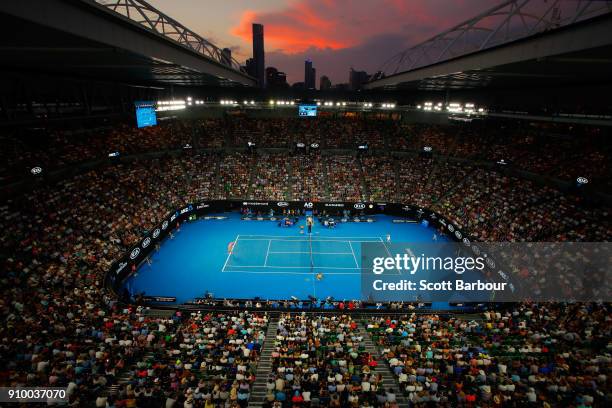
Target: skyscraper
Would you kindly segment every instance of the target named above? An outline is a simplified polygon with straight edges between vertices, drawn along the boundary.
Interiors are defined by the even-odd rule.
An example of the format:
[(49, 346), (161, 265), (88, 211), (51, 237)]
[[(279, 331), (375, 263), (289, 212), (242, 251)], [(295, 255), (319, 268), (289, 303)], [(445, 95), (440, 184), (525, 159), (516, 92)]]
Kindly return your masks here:
[(222, 51), (221, 57), (222, 59), (222, 63), (226, 65), (231, 66), (231, 49), (227, 48), (223, 48)]
[(253, 77), (256, 77), (256, 67), (255, 60), (252, 58), (248, 58), (246, 61), (245, 68), (247, 73)]
[(286, 75), (284, 72), (280, 72), (274, 67), (266, 67), (266, 84), (267, 88), (272, 89), (284, 89), (289, 87), (286, 79)]
[(320, 77), (320, 84), (319, 89), (321, 90), (325, 90), (330, 89), (332, 85), (330, 79), (325, 75), (324, 75)]
[(349, 86), (351, 90), (358, 90), (362, 88), (365, 83), (369, 80), (370, 76), (364, 71), (357, 71), (352, 68), (351, 67), (349, 75)]
[(255, 68), (255, 76), (258, 81), (259, 87), (265, 87), (265, 62), (264, 39), (264, 26), (260, 24), (253, 23), (252, 26), (253, 48), (253, 57)]
[(314, 67), (312, 65), (312, 61), (309, 59), (305, 61), (305, 75), (304, 79), (305, 89), (316, 89), (316, 71)]

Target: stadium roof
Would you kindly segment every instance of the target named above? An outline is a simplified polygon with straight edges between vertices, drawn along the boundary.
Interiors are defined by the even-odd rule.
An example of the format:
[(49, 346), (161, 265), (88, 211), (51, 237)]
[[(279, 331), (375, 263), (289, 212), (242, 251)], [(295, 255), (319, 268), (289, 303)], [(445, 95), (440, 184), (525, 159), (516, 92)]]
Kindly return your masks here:
[(534, 84), (541, 86), (556, 86), (604, 81), (610, 81), (612, 66), (612, 1), (580, 1), (572, 2), (533, 0), (509, 0), (424, 42), (401, 52), (385, 63), (382, 69), (383, 74), (365, 86), (370, 89), (387, 88), (437, 90), (453, 89), (530, 87)]
[(0, 2), (0, 50), (2, 54), (1, 69), (22, 72), (41, 72), (81, 78), (104, 79), (147, 85), (164, 84), (187, 85), (234, 85), (255, 86), (255, 80), (241, 70), (237, 61), (226, 59), (220, 49), (142, 0), (21, 0)]

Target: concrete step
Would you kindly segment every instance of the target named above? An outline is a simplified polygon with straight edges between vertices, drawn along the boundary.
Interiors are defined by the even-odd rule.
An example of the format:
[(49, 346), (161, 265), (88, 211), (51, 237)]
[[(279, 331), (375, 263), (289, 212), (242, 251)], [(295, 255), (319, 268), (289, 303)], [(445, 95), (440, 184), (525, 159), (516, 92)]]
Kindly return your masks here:
[(272, 360), (271, 355), (274, 348), (274, 339), (275, 339), (278, 327), (278, 318), (272, 318), (268, 323), (268, 327), (266, 332), (266, 336), (261, 350), (256, 372), (256, 379), (253, 384), (250, 395), (248, 407), (251, 408), (258, 408), (262, 406), (267, 393), (266, 386), (267, 380), (272, 370)]

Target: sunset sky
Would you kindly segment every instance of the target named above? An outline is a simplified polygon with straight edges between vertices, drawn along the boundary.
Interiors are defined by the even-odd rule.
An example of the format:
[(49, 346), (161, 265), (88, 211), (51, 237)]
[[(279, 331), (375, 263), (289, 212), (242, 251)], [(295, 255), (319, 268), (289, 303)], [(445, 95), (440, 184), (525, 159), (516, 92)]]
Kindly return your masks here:
[(233, 51), (233, 56), (242, 63), (251, 56), (251, 24), (255, 22), (264, 24), (266, 59), (266, 66), (274, 66), (288, 74), (288, 82), (303, 81), (304, 70), (303, 63), (306, 58), (312, 59), (317, 72), (317, 80), (322, 75), (328, 75), (333, 83), (348, 82), (349, 67), (374, 73), (386, 60), (398, 52), (428, 38), (497, 4), (500, 0), (285, 0), (148, 0), (152, 5), (174, 18), (220, 47), (230, 47)]

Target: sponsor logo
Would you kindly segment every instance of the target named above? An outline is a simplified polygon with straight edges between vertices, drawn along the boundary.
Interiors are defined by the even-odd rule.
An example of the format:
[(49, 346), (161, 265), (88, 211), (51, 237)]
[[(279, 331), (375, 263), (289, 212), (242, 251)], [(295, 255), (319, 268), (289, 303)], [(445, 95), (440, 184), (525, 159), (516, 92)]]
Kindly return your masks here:
[(476, 256), (480, 255), (481, 251), (479, 247), (475, 245), (472, 245), (472, 250)]
[(366, 208), (366, 204), (362, 203), (355, 203), (354, 206), (355, 209), (364, 209)]
[(323, 205), (326, 207), (344, 207), (344, 204), (342, 203), (327, 203)]
[(277, 205), (279, 207), (285, 207), (289, 206), (289, 203), (285, 202), (278, 202)]
[(205, 203), (201, 203), (197, 205), (196, 209), (200, 209), (209, 208), (210, 206), (209, 204)]
[(188, 212), (191, 211), (192, 207), (191, 209), (191, 206), (187, 207), (186, 207), (180, 210), (180, 214), (183, 214)]
[(460, 240), (461, 240), (462, 236), (461, 232), (458, 230), (456, 230), (455, 233), (456, 238)]
[(169, 223), (166, 219), (162, 224), (162, 230), (166, 230), (168, 227)]
[(467, 246), (469, 247), (471, 244), (470, 240), (468, 238), (464, 237), (463, 239), (463, 243)]
[(127, 266), (127, 262), (121, 262), (118, 267), (116, 271), (116, 274), (118, 274)]
[(159, 236), (161, 231), (160, 230), (158, 227), (157, 229), (155, 229), (152, 235), (153, 239), (155, 239)]
[(308, 202), (304, 203), (304, 208), (313, 208), (314, 204), (311, 202)]
[(447, 227), (448, 229), (451, 233), (455, 231), (455, 229), (454, 225), (450, 224), (449, 223)]
[(170, 219), (170, 222), (174, 221), (177, 217), (178, 214), (176, 213), (172, 215)]
[(585, 177), (578, 177), (577, 180), (578, 183), (581, 184), (586, 184), (588, 183), (588, 179)]
[(488, 257), (486, 260), (486, 262), (491, 269), (494, 269), (496, 265), (495, 264), (494, 260), (492, 258)]
[(424, 212), (425, 211), (421, 208), (419, 208), (416, 212), (418, 215), (420, 219), (423, 216)]
[(447, 225), (446, 221), (444, 219), (440, 219), (440, 224), (446, 227)]
[(143, 249), (149, 246), (151, 242), (151, 238), (149, 237), (148, 237), (144, 239), (141, 246), (142, 246)]
[(430, 218), (432, 220), (436, 220), (437, 218), (436, 214), (435, 213), (431, 213)]
[(243, 205), (246, 206), (267, 206), (270, 204), (267, 202), (243, 202)]
[(140, 253), (140, 248), (137, 247), (132, 250), (130, 254), (130, 259), (134, 260)]
[(41, 173), (42, 172), (42, 168), (37, 166), (31, 169), (31, 173), (34, 175), (37, 175)]
[(499, 269), (498, 273), (504, 280), (508, 280), (508, 277), (506, 273), (500, 270)]

